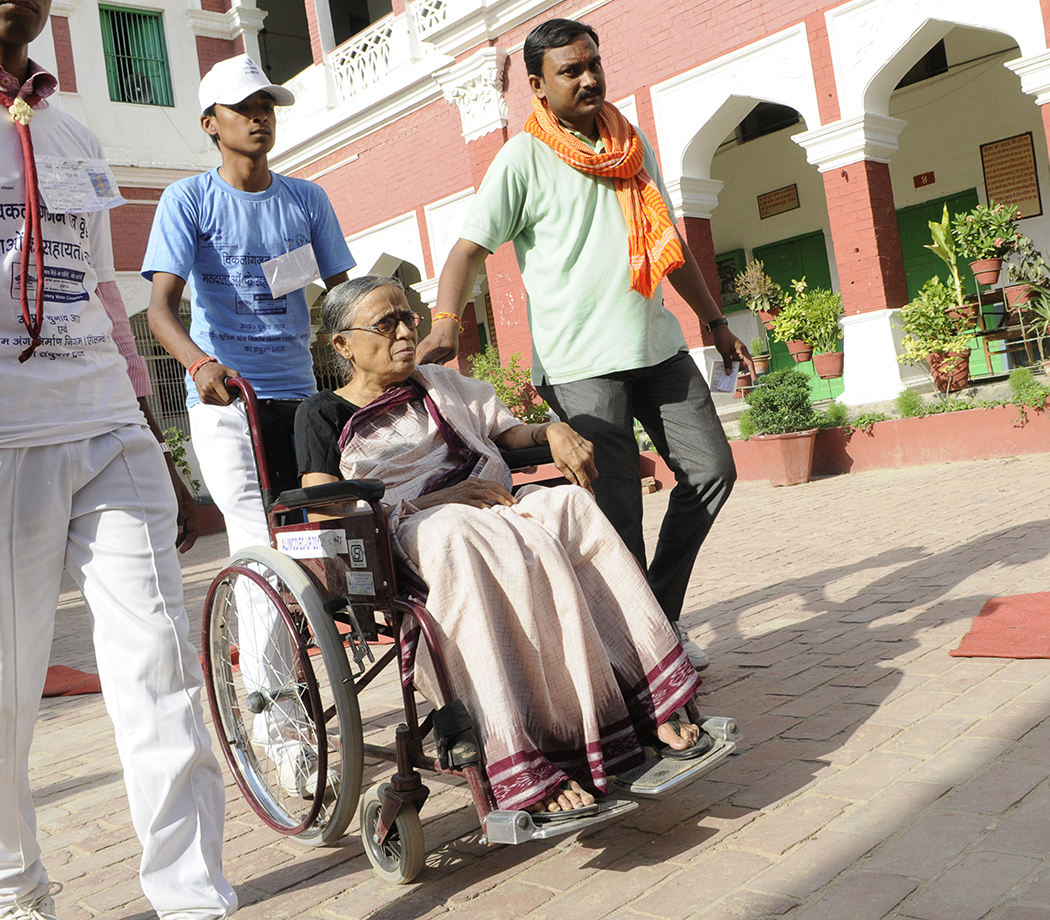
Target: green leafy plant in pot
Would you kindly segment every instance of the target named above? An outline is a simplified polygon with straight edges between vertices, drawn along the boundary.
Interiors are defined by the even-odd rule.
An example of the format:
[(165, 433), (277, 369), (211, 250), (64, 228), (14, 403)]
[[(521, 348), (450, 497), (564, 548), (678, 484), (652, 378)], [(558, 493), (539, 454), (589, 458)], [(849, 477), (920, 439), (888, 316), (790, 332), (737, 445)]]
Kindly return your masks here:
[(1037, 250), (1033, 241), (1025, 235), (1019, 235), (1014, 249), (1005, 265), (1006, 278), (1008, 283), (1005, 292), (1008, 307), (1016, 309), (1028, 303), (1037, 286), (1045, 287), (1050, 281), (1050, 268), (1041, 253)]
[(755, 367), (756, 374), (759, 375), (769, 372), (771, 357), (767, 338), (763, 336), (756, 336), (751, 339), (749, 350)]
[(1014, 224), (1021, 214), (1016, 206), (1000, 204), (990, 201), (988, 205), (980, 205), (971, 212), (956, 215), (952, 227), (952, 234), (959, 252), (968, 261), (978, 283), (986, 286), (997, 282), (1003, 259), (1014, 250), (1021, 235)]
[(808, 376), (793, 368), (784, 368), (764, 375), (745, 396), (748, 407), (740, 417), (740, 431), (742, 435), (761, 444), (770, 482), (774, 485), (792, 485), (810, 481), (816, 433), (820, 423), (820, 416), (813, 407)]
[[(809, 361), (815, 351), (820, 354), (841, 354), (838, 346), (841, 335), (840, 322), (843, 312), (841, 295), (823, 288), (811, 288), (804, 278), (791, 281), (794, 293), (786, 297), (783, 307), (774, 322), (774, 336), (780, 341), (785, 343), (796, 362)], [(838, 365), (837, 373), (825, 371), (821, 376), (841, 376), (841, 361), (834, 360)]]
[(926, 282), (915, 299), (901, 309), (899, 317), (904, 334), (902, 342), (903, 351), (899, 358), (902, 363), (918, 364), (923, 361), (929, 366), (935, 386), (942, 392), (959, 391), (967, 385), (970, 343), (977, 331), (974, 325), (960, 327), (958, 320), (952, 318), (951, 313), (958, 304), (956, 294), (937, 276)]

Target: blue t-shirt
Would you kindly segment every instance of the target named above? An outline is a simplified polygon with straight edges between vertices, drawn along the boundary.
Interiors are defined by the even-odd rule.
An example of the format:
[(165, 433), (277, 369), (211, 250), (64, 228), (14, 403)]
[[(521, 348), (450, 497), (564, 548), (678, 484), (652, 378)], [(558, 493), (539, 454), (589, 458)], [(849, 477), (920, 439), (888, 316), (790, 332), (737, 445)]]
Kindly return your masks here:
[[(153, 224), (141, 274), (148, 279), (157, 271), (175, 274), (188, 282), (191, 295), (191, 338), (203, 351), (245, 376), (262, 398), (302, 398), (317, 392), (309, 346), (310, 321), (304, 288), (274, 298), (260, 265), (272, 259), (311, 243), (321, 278), (328, 278), (355, 266), (327, 194), (318, 185), (273, 173), (270, 188), (258, 193), (239, 191), (224, 181), (216, 170), (173, 183), (163, 192)], [(187, 406), (200, 402), (195, 387), (187, 375)]]

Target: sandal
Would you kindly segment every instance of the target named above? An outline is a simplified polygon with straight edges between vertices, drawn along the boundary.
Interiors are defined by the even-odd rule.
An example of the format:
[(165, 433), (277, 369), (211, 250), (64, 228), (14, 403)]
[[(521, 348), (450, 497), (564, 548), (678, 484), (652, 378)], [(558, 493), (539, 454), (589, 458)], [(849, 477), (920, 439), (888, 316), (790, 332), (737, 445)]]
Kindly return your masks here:
[[(654, 735), (650, 741), (662, 759), (677, 760), (695, 759), (709, 752), (714, 745), (714, 739), (701, 730), (698, 740), (692, 745), (684, 749), (676, 749)], [(670, 719), (667, 724), (672, 725), (676, 734), (681, 735), (679, 728), (679, 719)]]

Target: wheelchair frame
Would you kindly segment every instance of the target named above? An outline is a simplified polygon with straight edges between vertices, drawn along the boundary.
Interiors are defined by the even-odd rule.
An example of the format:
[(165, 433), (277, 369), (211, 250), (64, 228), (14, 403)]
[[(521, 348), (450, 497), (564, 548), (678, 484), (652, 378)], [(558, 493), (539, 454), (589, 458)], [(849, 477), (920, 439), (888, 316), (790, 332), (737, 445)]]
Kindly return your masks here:
[[(433, 621), (424, 604), (427, 589), (415, 576), (397, 568), (381, 500), (385, 486), (378, 480), (347, 481), (272, 493), (255, 393), (246, 379), (234, 378), (227, 382), (244, 399), (271, 537), (271, 547), (253, 547), (234, 554), (213, 581), (207, 595), (202, 636), (205, 679), (219, 745), (241, 791), (261, 819), (275, 831), (314, 845), (332, 844), (344, 834), (359, 799), (363, 846), (378, 875), (392, 883), (408, 883), (421, 871), (426, 850), (419, 813), (429, 793), (418, 771), (466, 778), (479, 817), (483, 843), (517, 843), (574, 832), (620, 816), (637, 807), (636, 801), (605, 798), (586, 816), (539, 822), (529, 812), (499, 810), (482, 764), (477, 742), (468, 729), (449, 737), (436, 737), (435, 722), (457, 704)], [(248, 583), (271, 610), (267, 647), (283, 651), (280, 685), (252, 688), (240, 674), (240, 583)], [(396, 659), (405, 720), (396, 727), (394, 748), (364, 742), (358, 695)], [(413, 684), (405, 678), (400, 646), (410, 624), (415, 624), (429, 651), (441, 705), (420, 721)], [(290, 792), (287, 770), (261, 752), (256, 727), (260, 718), (283, 717), (292, 725), (275, 744), (299, 751), (312, 746), (317, 761), (297, 765), (294, 791)], [(732, 719), (703, 719), (704, 729), (716, 739), (717, 753), (704, 758), (712, 766), (733, 750), (739, 737)], [(359, 506), (341, 519), (289, 524), (290, 514), (335, 502), (354, 502)], [(395, 776), (360, 795), (364, 756), (396, 764)], [(546, 448), (519, 452), (519, 467), (535, 465), (550, 457)], [(393, 642), (376, 660), (368, 643), (382, 636)], [(440, 756), (426, 754), (423, 741), (433, 733)], [(695, 700), (685, 707), (690, 718), (701, 723)], [(677, 782), (651, 787), (655, 795)], [(355, 679), (348, 655), (360, 672)]]

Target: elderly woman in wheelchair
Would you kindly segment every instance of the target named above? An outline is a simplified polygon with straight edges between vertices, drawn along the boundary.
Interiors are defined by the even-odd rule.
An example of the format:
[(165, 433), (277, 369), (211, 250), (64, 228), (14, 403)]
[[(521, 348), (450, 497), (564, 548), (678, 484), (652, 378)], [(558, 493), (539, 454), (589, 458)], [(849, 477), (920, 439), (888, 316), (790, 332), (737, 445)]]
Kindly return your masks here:
[[(351, 479), (383, 479), (394, 553), (428, 585), (427, 606), (434, 618), (454, 689), (476, 725), (488, 778), (500, 809), (529, 811), (539, 820), (592, 807), (614, 777), (644, 763), (644, 744), (675, 760), (701, 757), (712, 747), (712, 737), (677, 713), (691, 702), (700, 681), (646, 584), (645, 576), (587, 492), (594, 473), (591, 445), (566, 424), (525, 425), (515, 419), (487, 385), (440, 366), (415, 365), (417, 314), (412, 313), (398, 281), (370, 275), (337, 286), (325, 299), (323, 321), (335, 352), (344, 359), (347, 383), (337, 391), (324, 391), (304, 402), (296, 418), (296, 442), (303, 487)], [(510, 472), (499, 451), (545, 443), (570, 485), (547, 489), (529, 486), (512, 495)], [(432, 700), (433, 680), (425, 647), (421, 642), (414, 662), (416, 686)], [(332, 506), (311, 511), (311, 519), (342, 512)]]

